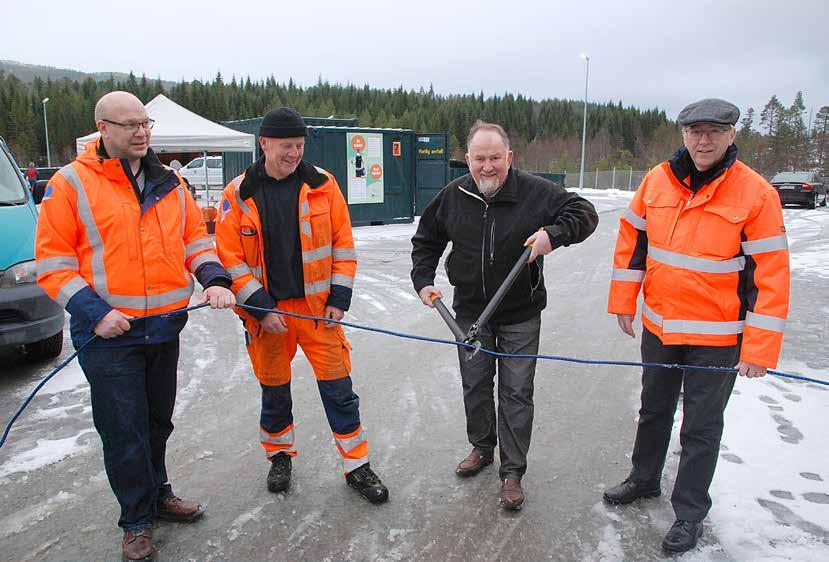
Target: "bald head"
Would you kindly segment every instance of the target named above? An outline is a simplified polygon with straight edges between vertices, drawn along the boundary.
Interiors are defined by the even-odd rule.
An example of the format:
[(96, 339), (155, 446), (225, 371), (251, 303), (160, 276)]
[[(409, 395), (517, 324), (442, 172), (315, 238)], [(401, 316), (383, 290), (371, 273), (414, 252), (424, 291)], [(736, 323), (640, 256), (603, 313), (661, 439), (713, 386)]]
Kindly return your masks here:
[(121, 115), (125, 113), (137, 111), (147, 116), (143, 105), (139, 99), (131, 93), (122, 91), (115, 91), (104, 95), (100, 99), (97, 103), (95, 108), (94, 117), (96, 122), (105, 119), (118, 120)]
[(97, 128), (101, 134), (101, 138), (110, 157), (116, 158), (126, 158), (137, 166), (140, 159), (146, 155), (151, 136), (149, 127), (138, 125), (148, 123), (148, 117), (145, 107), (137, 97), (130, 93), (122, 91), (116, 91), (104, 95), (96, 105), (94, 114)]

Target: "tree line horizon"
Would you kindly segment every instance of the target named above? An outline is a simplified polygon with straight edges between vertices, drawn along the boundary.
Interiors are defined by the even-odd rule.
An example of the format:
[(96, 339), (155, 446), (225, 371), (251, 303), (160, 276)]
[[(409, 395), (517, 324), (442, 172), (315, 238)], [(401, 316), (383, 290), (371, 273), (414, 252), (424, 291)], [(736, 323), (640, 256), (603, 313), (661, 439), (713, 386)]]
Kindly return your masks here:
[[(161, 92), (184, 107), (215, 122), (260, 117), (271, 108), (283, 105), (294, 107), (303, 116), (357, 118), (360, 127), (405, 128), (421, 133), (448, 133), (452, 157), (464, 158), (466, 134), (476, 118), (497, 123), (507, 129), (515, 155), (514, 166), (531, 171), (576, 172), (580, 165), (583, 101), (552, 98), (538, 100), (518, 94), (436, 94), (433, 89), (385, 89), (349, 84), (333, 84), (320, 78), (315, 85), (302, 87), (293, 81), (279, 82), (272, 76), (255, 82), (249, 78), (225, 82), (220, 72), (212, 81), (183, 81), (166, 88), (160, 79), (138, 78), (131, 72), (125, 80), (67, 79), (53, 80), (36, 77), (28, 84), (10, 73), (0, 71), (0, 132), (16, 159), (24, 167), (30, 160), (43, 167), (46, 163), (46, 144), (41, 100), (48, 97), (49, 140), (53, 165), (63, 165), (75, 158), (75, 139), (94, 130), (94, 105), (107, 92), (118, 90), (132, 92), (145, 104)], [(829, 105), (821, 106), (808, 125), (803, 94), (799, 91), (788, 107), (774, 94), (759, 112), (751, 107), (742, 112), (736, 142), (740, 159), (766, 176), (785, 170), (811, 170), (829, 176)], [(588, 103), (588, 116), (585, 170), (648, 169), (670, 157), (683, 143), (679, 126), (660, 109), (642, 109), (610, 101)]]

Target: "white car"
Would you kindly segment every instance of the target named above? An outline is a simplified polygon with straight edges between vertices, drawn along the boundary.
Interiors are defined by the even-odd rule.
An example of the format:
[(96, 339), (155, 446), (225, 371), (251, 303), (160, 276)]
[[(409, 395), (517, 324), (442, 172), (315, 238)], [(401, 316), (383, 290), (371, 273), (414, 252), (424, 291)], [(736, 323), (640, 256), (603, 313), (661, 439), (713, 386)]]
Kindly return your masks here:
[(205, 177), (207, 177), (207, 183), (211, 188), (215, 187), (220, 188), (224, 186), (223, 177), (222, 156), (207, 156), (207, 167), (205, 171), (205, 157), (200, 157), (196, 158), (180, 169), (179, 173), (191, 183), (195, 188), (204, 189), (205, 185)]

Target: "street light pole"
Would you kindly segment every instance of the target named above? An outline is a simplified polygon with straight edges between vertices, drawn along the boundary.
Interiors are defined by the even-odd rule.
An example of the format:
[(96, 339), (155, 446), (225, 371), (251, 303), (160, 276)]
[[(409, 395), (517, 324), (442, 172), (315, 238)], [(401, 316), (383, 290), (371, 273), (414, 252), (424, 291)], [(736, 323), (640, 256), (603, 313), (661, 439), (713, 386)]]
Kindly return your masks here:
[(582, 145), (581, 154), (581, 159), (579, 181), (579, 189), (583, 189), (583, 181), (585, 162), (586, 127), (587, 119), (587, 98), (588, 88), (589, 66), (589, 56), (583, 52), (580, 56), (586, 62), (585, 85), (583, 120)]
[(46, 104), (49, 100), (48, 96), (42, 100), (44, 120), (45, 134), (47, 154), (47, 166), (51, 169), (51, 159), (49, 141), (48, 124), (46, 108)]

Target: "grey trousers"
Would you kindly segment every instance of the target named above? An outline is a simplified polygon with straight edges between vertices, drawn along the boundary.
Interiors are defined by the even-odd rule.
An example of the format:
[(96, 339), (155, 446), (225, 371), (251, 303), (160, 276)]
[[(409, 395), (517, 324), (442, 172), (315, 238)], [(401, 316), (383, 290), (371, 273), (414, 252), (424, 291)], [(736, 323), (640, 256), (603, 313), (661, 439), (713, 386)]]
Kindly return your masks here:
[[(467, 362), (465, 349), (459, 348), (460, 367), (469, 442), (475, 447), (487, 451), (494, 451), (496, 444), (500, 443), (500, 478), (521, 479), (526, 471), (528, 450), (530, 445), (534, 410), (533, 397), (536, 359), (497, 358), (481, 352)], [(540, 314), (526, 321), (508, 325), (485, 324), (480, 330), (478, 338), (484, 348), (504, 353), (537, 355), (541, 320)], [(496, 371), (496, 361), (498, 378), (498, 404), (497, 417), (494, 398), (494, 382)], [(474, 320), (466, 318), (457, 318), (462, 330), (467, 331)]]

